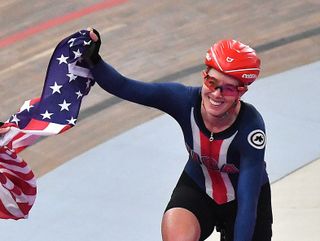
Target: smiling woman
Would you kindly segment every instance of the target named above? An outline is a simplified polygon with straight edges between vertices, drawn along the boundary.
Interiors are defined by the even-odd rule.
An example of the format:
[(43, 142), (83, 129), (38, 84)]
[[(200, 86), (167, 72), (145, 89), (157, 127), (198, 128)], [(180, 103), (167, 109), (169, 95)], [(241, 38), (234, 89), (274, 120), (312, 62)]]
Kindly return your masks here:
[(253, 49), (246, 45), (238, 41), (232, 40), (225, 40), (215, 43), (207, 52), (205, 62), (207, 69), (203, 72), (204, 84), (202, 90), (202, 100), (201, 111), (205, 126), (211, 133), (220, 132), (231, 126), (238, 116), (240, 109), (240, 98), (247, 90), (247, 85), (251, 84), (258, 77), (260, 70), (260, 60)]
[(251, 104), (240, 101), (240, 97), (247, 91), (247, 87), (258, 77), (260, 70), (260, 60), (253, 49), (239, 41), (231, 40), (219, 41), (210, 48), (206, 56), (205, 61), (207, 68), (203, 75), (204, 79), (203, 85), (199, 87), (193, 87), (171, 82), (163, 83), (146, 83), (125, 77), (104, 61), (99, 54), (99, 50), (101, 42), (99, 34), (96, 30), (91, 30), (90, 35), (92, 42), (84, 55), (84, 60), (91, 66), (92, 74), (97, 83), (106, 91), (123, 99), (162, 110), (172, 116), (182, 128), (185, 142), (189, 156), (188, 160), (163, 216), (162, 225), (162, 236), (164, 241), (187, 240), (195, 241), (207, 239), (216, 227), (222, 230), (224, 240), (231, 241), (270, 241), (272, 234), (271, 227), (272, 221), (271, 198), (269, 181), (265, 166), (264, 156), (265, 150), (265, 132), (264, 121), (260, 114)]

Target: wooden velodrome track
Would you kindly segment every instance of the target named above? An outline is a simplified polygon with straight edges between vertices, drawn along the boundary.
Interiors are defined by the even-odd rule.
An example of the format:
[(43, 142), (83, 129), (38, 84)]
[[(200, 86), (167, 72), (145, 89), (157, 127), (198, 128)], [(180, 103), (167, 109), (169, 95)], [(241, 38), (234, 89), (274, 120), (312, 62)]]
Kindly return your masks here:
[[(320, 2), (316, 0), (273, 0), (269, 1), (239, 0), (235, 1), (183, 0), (166, 0), (154, 1), (148, 0), (70, 1), (2, 0), (0, 4), (1, 25), (0, 38), (0, 71), (1, 105), (0, 120), (4, 121), (19, 108), (25, 100), (40, 96), (47, 65), (54, 47), (65, 37), (81, 29), (92, 26), (99, 30), (103, 41), (101, 55), (122, 73), (133, 78), (148, 82), (157, 81), (176, 81), (192, 85), (200, 85), (203, 59), (206, 51), (213, 42), (222, 38), (236, 38), (256, 48), (262, 59), (262, 77), (273, 74), (316, 61), (320, 59)], [(44, 139), (26, 150), (22, 155), (29, 163), (38, 177), (44, 174), (74, 157), (103, 142), (139, 124), (158, 116), (162, 112), (123, 101), (111, 96), (96, 86), (84, 100), (77, 125), (65, 134)], [(291, 91), (289, 85), (287, 91)]]

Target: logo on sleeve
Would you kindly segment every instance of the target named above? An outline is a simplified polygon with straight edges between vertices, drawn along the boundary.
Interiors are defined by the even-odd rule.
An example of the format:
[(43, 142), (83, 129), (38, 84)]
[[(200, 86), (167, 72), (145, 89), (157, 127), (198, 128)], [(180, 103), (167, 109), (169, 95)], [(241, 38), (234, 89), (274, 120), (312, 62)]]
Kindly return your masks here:
[(264, 132), (261, 130), (258, 129), (253, 131), (248, 135), (248, 141), (250, 145), (257, 149), (263, 149), (265, 147), (266, 139)]

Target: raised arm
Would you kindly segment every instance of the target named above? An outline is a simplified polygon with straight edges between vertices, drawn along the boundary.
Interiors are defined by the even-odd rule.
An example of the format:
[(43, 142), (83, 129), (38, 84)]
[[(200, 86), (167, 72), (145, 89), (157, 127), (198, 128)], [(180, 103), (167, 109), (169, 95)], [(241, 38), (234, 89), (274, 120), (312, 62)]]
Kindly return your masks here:
[(99, 54), (99, 50), (101, 43), (99, 33), (95, 30), (90, 30), (90, 38), (94, 41), (86, 52), (84, 57), (86, 62), (90, 65), (93, 76), (95, 80), (103, 89), (112, 94), (126, 100), (159, 109), (175, 117), (176, 117), (178, 112), (181, 111), (181, 106), (186, 99), (186, 97), (190, 91), (190, 88), (178, 83), (166, 82), (168, 83), (149, 83), (131, 79), (122, 75), (110, 65), (104, 61), (102, 59)]

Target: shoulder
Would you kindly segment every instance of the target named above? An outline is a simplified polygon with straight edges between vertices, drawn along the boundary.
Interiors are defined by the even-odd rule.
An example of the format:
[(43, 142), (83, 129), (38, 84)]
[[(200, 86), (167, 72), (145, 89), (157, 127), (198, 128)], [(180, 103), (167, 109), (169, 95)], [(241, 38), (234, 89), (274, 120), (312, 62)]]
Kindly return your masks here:
[(240, 129), (247, 130), (249, 130), (253, 128), (261, 128), (265, 129), (265, 125), (264, 120), (262, 116), (258, 110), (251, 104), (241, 101), (240, 120)]
[(258, 110), (251, 104), (245, 102), (241, 102), (242, 105), (241, 110), (241, 114), (239, 126), (239, 135), (242, 140), (241, 142), (244, 144), (249, 144), (249, 146), (253, 147), (256, 149), (264, 149), (266, 141), (266, 137), (265, 124), (262, 116)]
[(264, 124), (264, 121), (262, 116), (258, 110), (252, 104), (242, 101), (241, 102), (242, 106), (243, 116), (247, 121), (248, 124)]

